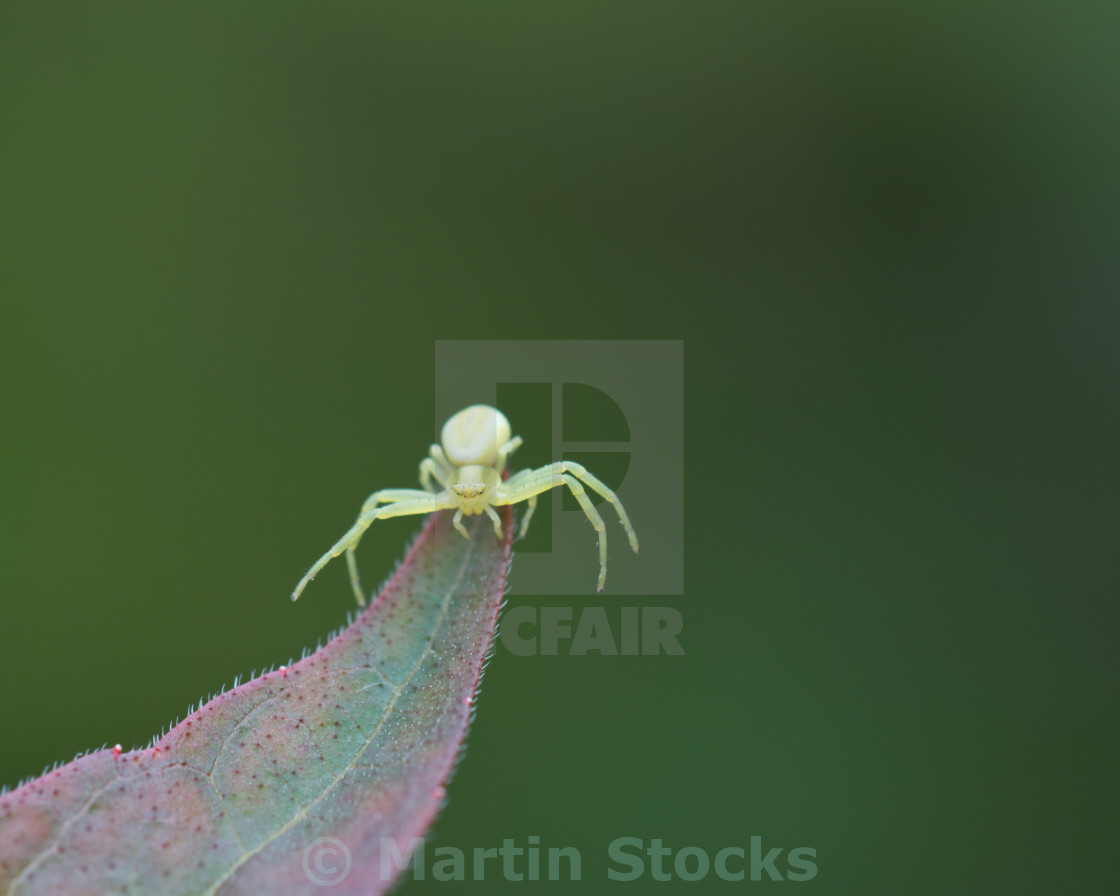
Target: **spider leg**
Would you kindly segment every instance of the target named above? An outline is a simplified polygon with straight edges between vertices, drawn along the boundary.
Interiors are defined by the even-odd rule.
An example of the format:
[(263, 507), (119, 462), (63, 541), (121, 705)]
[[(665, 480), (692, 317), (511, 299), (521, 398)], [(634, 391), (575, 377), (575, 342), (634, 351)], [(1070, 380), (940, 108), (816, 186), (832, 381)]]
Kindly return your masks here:
[(572, 474), (581, 480), (602, 497), (611, 503), (615, 509), (627, 534), (630, 545), (635, 553), (639, 553), (639, 545), (638, 538), (626, 512), (614, 491), (607, 486), (578, 463), (567, 461), (562, 461), (551, 466)]
[(430, 496), (429, 492), (416, 489), (387, 489), (377, 491), (369, 496), (363, 504), (360, 513), (365, 513), (379, 504), (401, 502), (399, 501), (422, 499)]
[(572, 475), (564, 471), (562, 462), (533, 471), (527, 476), (518, 478), (513, 488), (505, 488), (496, 504), (511, 504), (526, 500), (532, 500), (535, 496), (556, 486), (567, 485), (572, 492), (595, 529), (598, 537), (600, 568), (597, 584), (597, 590), (601, 591), (605, 585), (607, 552), (607, 538), (605, 524), (589, 498), (582, 484)]
[(430, 446), (430, 454), (437, 464), (443, 468), (448, 475), (454, 473), (455, 467), (447, 457), (443, 450), (442, 445), (435, 443)]
[(484, 509), (493, 522), (496, 535), (500, 544), (503, 536), (501, 520), (496, 512), (491, 505), (485, 505)]
[[(528, 506), (525, 514), (522, 519), (518, 534), (518, 538), (524, 538), (527, 532), (530, 521), (537, 505), (537, 496), (534, 494), (527, 498)], [(510, 477), (504, 484), (507, 489), (511, 487), (516, 488), (519, 484), (532, 475), (535, 471), (531, 469), (524, 469)]]
[(422, 460), (419, 465), (420, 481), (423, 488), (427, 491), (433, 493), (437, 491), (432, 485), (433, 477), (443, 489), (447, 489), (448, 479), (446, 472), (440, 468), (436, 461), (430, 457)]
[(537, 495), (532, 495), (527, 499), (528, 507), (522, 519), (518, 535), (519, 539), (524, 538), (528, 530), (529, 524), (537, 505)]
[(499, 447), (497, 460), (495, 467), (499, 472), (504, 469), (509, 456), (519, 447), (522, 445), (523, 441), (520, 436), (515, 436)]
[(522, 482), (531, 477), (539, 471), (530, 468), (526, 468), (510, 476), (504, 483), (505, 487), (515, 486), (519, 483)]
[(462, 522), (463, 513), (461, 509), (457, 509), (453, 519), (453, 527), (462, 534), (465, 538), (469, 539), (470, 535)]
[[(337, 541), (333, 547), (316, 562), (300, 581), (292, 595), (292, 600), (297, 599), (308, 584), (327, 563), (344, 552), (352, 551), (373, 521), (390, 517), (417, 514), (426, 514), (455, 505), (444, 495), (435, 495), (417, 490), (386, 490), (397, 499), (382, 507), (373, 506), (362, 512), (351, 528)], [(365, 600), (357, 574), (356, 563), (350, 566), (352, 585), (359, 605), (365, 606)], [(389, 500), (384, 492), (371, 495), (367, 505), (380, 495), (385, 500)], [(404, 496), (408, 491), (418, 497), (410, 498)]]
[(425, 490), (435, 491), (431, 486), (431, 477), (435, 478), (443, 488), (447, 488), (450, 479), (454, 472), (454, 468), (446, 457), (440, 444), (431, 444), (429, 453), (429, 457), (422, 460), (419, 467), (421, 484)]
[[(373, 493), (363, 504), (361, 513), (365, 514), (380, 503), (394, 504), (406, 501), (422, 501), (430, 498), (431, 492), (414, 489), (387, 489)], [(353, 590), (360, 606), (365, 606), (364, 590), (361, 586), (355, 552), (363, 534), (364, 530), (354, 537), (346, 550), (346, 561)], [(386, 513), (377, 518), (396, 515)]]

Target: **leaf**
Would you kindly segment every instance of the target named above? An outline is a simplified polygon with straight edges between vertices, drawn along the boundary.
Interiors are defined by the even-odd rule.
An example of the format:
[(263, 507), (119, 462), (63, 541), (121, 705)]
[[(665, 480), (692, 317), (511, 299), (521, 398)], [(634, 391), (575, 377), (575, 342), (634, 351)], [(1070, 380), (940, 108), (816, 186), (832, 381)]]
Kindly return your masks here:
[(5, 896), (107, 894), (277, 894), (330, 893), (368, 896), (386, 891), (407, 855), (412, 838), (422, 836), (434, 818), (470, 722), (473, 699), (496, 625), (511, 555), (512, 513), (505, 507), (504, 536), (499, 542), (487, 517), (475, 517), (469, 541), (452, 529), (448, 512), (433, 515), (378, 598), (352, 624), (320, 650), (290, 667), (274, 670), (217, 697), (179, 723), (151, 748), (122, 753), (107, 748), (81, 757), (0, 797), (0, 893)]

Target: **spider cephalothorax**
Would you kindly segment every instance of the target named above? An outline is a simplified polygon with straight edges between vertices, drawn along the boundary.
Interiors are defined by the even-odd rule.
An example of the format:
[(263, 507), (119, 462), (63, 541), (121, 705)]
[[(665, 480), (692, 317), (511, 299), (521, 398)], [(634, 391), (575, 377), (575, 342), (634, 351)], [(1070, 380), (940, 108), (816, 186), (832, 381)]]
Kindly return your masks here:
[(500, 539), (502, 523), (493, 507), (529, 502), (518, 534), (524, 536), (537, 503), (536, 495), (560, 485), (569, 487), (598, 534), (600, 569), (597, 585), (599, 591), (604, 588), (606, 573), (606, 534), (604, 522), (585, 492), (584, 483), (614, 506), (635, 553), (639, 547), (637, 536), (622, 505), (614, 492), (579, 464), (565, 460), (536, 469), (525, 469), (502, 480), (508, 458), (522, 443), (521, 437), (512, 437), (508, 420), (497, 408), (475, 404), (453, 415), (443, 426), (440, 443), (430, 446), (429, 456), (421, 460), (419, 472), (422, 489), (387, 489), (373, 493), (364, 503), (358, 519), (346, 534), (312, 566), (291, 595), (294, 601), (317, 573), (332, 559), (345, 552), (353, 590), (360, 606), (365, 604), (354, 552), (365, 530), (377, 519), (455, 509), (453, 524), (465, 537), (470, 537), (461, 519), (465, 515), (488, 514)]

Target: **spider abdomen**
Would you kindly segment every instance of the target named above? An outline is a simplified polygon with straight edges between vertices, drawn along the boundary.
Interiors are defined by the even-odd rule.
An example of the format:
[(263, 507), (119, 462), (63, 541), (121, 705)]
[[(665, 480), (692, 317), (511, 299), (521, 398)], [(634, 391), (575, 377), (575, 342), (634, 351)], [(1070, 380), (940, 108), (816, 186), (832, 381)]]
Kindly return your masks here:
[(442, 448), (453, 466), (476, 465), (493, 466), (497, 463), (501, 446), (510, 440), (511, 429), (506, 416), (495, 408), (484, 405), (473, 405), (453, 415), (444, 425), (441, 435)]

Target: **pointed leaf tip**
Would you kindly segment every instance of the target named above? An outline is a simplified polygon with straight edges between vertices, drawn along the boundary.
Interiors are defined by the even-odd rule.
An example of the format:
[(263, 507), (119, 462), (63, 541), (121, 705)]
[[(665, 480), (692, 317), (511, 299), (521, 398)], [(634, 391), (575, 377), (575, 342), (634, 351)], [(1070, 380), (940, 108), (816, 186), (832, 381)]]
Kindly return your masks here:
[(216, 697), (179, 723), (149, 749), (123, 752), (119, 745), (82, 756), (0, 797), (0, 896), (109, 893), (200, 894), (323, 893), (369, 896), (385, 892), (406, 862), (411, 842), (424, 835), (445, 797), (445, 787), (468, 729), (476, 690), (501, 607), (511, 555), (512, 511), (503, 508), (504, 535), (499, 541), (489, 520), (475, 516), (469, 541), (455, 531), (448, 512), (433, 514), (376, 600), (326, 646), (290, 667), (280, 667)]

